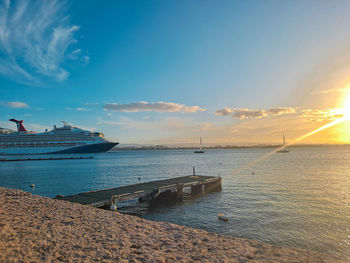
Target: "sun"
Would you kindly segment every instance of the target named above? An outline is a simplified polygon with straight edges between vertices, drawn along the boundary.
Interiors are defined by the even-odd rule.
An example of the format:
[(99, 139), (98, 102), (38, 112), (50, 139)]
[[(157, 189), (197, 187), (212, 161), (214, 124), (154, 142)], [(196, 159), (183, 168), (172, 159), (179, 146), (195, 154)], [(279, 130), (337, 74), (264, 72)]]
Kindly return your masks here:
[(341, 98), (340, 99), (338, 105), (338, 109), (340, 110), (337, 110), (340, 118), (336, 119), (339, 121), (339, 125), (335, 125), (333, 129), (334, 132), (333, 135), (339, 143), (350, 143), (350, 83), (346, 88), (346, 92), (343, 93)]
[(350, 92), (348, 92), (344, 97), (341, 108), (342, 113), (345, 119), (348, 120), (350, 119)]

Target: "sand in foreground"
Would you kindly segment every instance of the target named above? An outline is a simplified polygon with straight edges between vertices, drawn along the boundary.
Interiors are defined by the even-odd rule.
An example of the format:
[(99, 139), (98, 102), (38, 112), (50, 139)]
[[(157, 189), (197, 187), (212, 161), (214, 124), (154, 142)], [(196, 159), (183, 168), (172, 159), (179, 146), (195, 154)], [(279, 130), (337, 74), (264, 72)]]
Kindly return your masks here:
[(62, 201), (33, 195), (19, 190), (0, 188), (0, 262), (35, 262), (39, 261), (50, 262), (64, 261), (69, 262), (93, 261), (114, 262), (263, 262), (344, 262), (332, 257), (305, 250), (275, 247), (268, 244), (255, 241), (229, 237), (164, 222), (154, 222), (135, 217)]

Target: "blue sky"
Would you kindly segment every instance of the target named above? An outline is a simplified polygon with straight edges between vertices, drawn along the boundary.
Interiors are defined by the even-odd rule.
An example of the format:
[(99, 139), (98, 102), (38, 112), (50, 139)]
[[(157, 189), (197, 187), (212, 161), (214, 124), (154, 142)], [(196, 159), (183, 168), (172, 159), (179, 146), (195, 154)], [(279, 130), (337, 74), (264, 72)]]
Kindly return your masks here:
[[(123, 1), (5, 1), (0, 3), (0, 126), (14, 128), (6, 119), (10, 117), (22, 119), (31, 130), (42, 131), (64, 119), (74, 125), (104, 132), (108, 138), (125, 143), (142, 143), (187, 144), (196, 143), (200, 135), (207, 144), (231, 144), (272, 143), (280, 141), (282, 131), (286, 132), (288, 138), (295, 138), (334, 119), (343, 97), (347, 97), (350, 69), (350, 29), (350, 1)], [(310, 142), (327, 142), (337, 132), (312, 137)]]

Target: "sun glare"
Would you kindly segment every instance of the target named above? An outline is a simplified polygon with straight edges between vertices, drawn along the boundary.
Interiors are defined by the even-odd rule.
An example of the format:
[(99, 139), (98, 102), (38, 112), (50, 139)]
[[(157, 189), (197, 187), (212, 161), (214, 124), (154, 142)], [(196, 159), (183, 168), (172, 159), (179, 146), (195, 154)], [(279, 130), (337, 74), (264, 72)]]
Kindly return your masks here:
[[(340, 113), (344, 116), (341, 118), (343, 121), (342, 123), (337, 129), (338, 138), (339, 142), (346, 143), (350, 143), (350, 91), (347, 91), (349, 92), (344, 93), (340, 103), (339, 104), (341, 111)], [(350, 84), (345, 89), (350, 90)]]
[(348, 92), (345, 97), (343, 103), (342, 108), (343, 114), (346, 119), (350, 119), (350, 92)]
[[(349, 123), (350, 117), (350, 92), (348, 92), (342, 99), (339, 104), (340, 109), (335, 109), (333, 113), (333, 121), (299, 137), (289, 143), (289, 146), (298, 143), (311, 136), (334, 126), (338, 126), (338, 141), (344, 143), (350, 143), (350, 121)], [(272, 151), (265, 154), (254, 160), (246, 165), (239, 168), (232, 173), (237, 173), (241, 171), (255, 166), (255, 165), (268, 158), (280, 150), (284, 149), (286, 146), (281, 147), (277, 148)], [(339, 123), (341, 125), (339, 128)], [(350, 87), (350, 84), (347, 86)]]

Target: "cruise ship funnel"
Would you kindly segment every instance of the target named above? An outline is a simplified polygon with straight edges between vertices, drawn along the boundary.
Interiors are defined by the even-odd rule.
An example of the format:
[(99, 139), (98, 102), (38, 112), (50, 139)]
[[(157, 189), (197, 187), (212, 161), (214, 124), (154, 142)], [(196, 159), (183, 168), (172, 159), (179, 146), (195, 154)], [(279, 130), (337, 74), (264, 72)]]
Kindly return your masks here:
[(14, 119), (9, 119), (9, 121), (16, 123), (17, 127), (17, 131), (20, 132), (25, 132), (27, 131), (23, 124), (23, 120), (19, 120), (21, 121)]

